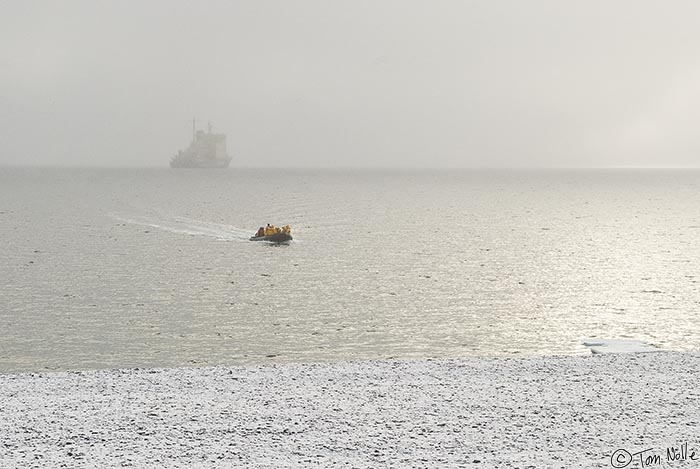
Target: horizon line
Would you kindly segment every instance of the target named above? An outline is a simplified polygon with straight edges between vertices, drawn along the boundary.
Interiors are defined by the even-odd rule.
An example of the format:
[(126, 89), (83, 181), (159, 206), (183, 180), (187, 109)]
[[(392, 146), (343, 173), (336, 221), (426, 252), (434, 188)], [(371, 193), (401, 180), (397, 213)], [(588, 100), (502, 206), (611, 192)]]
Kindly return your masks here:
[[(408, 171), (412, 172), (419, 171), (523, 171), (540, 170), (563, 171), (610, 170), (700, 170), (700, 166), (632, 166), (628, 165), (612, 166), (489, 166), (446, 166), (428, 167), (406, 166), (315, 166), (249, 166), (231, 166), (227, 168), (209, 169), (191, 168), (192, 171), (203, 172), (222, 172), (240, 170), (287, 170), (291, 171), (308, 170), (335, 171)], [(0, 163), (0, 168), (47, 169), (151, 169), (183, 170), (188, 168), (171, 168), (166, 165), (88, 165), (66, 164), (10, 164)]]

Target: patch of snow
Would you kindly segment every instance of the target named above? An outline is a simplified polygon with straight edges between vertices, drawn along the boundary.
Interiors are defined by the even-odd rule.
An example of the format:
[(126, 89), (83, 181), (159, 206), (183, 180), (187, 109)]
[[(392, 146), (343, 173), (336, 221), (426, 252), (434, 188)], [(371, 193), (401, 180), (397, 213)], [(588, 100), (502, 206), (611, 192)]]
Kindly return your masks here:
[(473, 358), (445, 360), (376, 361), (250, 366), (0, 374), (0, 467), (253, 467), (257, 468), (342, 467), (453, 468), (484, 467), (610, 468), (612, 455), (623, 450), (631, 454), (653, 448), (653, 454), (662, 454), (668, 442), (687, 441), (692, 448), (700, 447), (697, 424), (700, 419), (695, 376), (700, 372), (700, 354), (664, 352), (567, 357)]
[(583, 342), (583, 345), (589, 348), (593, 354), (633, 353), (640, 353), (659, 352), (661, 350), (654, 346), (645, 342), (637, 340), (615, 339), (589, 339)]

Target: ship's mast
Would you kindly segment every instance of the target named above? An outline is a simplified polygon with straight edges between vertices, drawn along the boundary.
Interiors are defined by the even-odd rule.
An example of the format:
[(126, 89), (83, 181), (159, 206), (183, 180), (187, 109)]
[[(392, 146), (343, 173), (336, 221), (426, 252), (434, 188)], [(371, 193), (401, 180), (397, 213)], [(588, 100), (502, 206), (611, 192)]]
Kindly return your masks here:
[(193, 116), (192, 123), (192, 140), (194, 143), (195, 139), (195, 119)]

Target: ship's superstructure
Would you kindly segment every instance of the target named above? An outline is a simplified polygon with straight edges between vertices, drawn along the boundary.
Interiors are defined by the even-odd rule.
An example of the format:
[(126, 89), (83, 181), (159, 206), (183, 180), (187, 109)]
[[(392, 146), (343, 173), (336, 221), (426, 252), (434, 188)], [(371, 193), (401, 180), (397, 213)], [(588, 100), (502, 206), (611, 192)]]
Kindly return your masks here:
[(179, 151), (171, 160), (170, 165), (171, 168), (228, 168), (232, 158), (227, 154), (226, 143), (226, 134), (220, 134), (212, 133), (210, 124), (207, 132), (200, 130), (195, 130), (195, 122), (193, 118), (193, 137), (192, 141), (187, 149)]

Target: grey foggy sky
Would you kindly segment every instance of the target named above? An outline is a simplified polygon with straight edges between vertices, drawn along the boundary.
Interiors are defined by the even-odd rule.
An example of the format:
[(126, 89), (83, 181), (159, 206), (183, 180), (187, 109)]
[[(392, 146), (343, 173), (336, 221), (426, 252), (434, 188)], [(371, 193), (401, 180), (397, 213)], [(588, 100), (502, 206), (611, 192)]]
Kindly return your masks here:
[(523, 167), (639, 166), (650, 167), (700, 167), (700, 3), (696, 1), (533, 0), (529, 1), (303, 0), (202, 1), (0, 1), (0, 165), (167, 166), (170, 156), (189, 143), (192, 115), (226, 133), (233, 166)]

